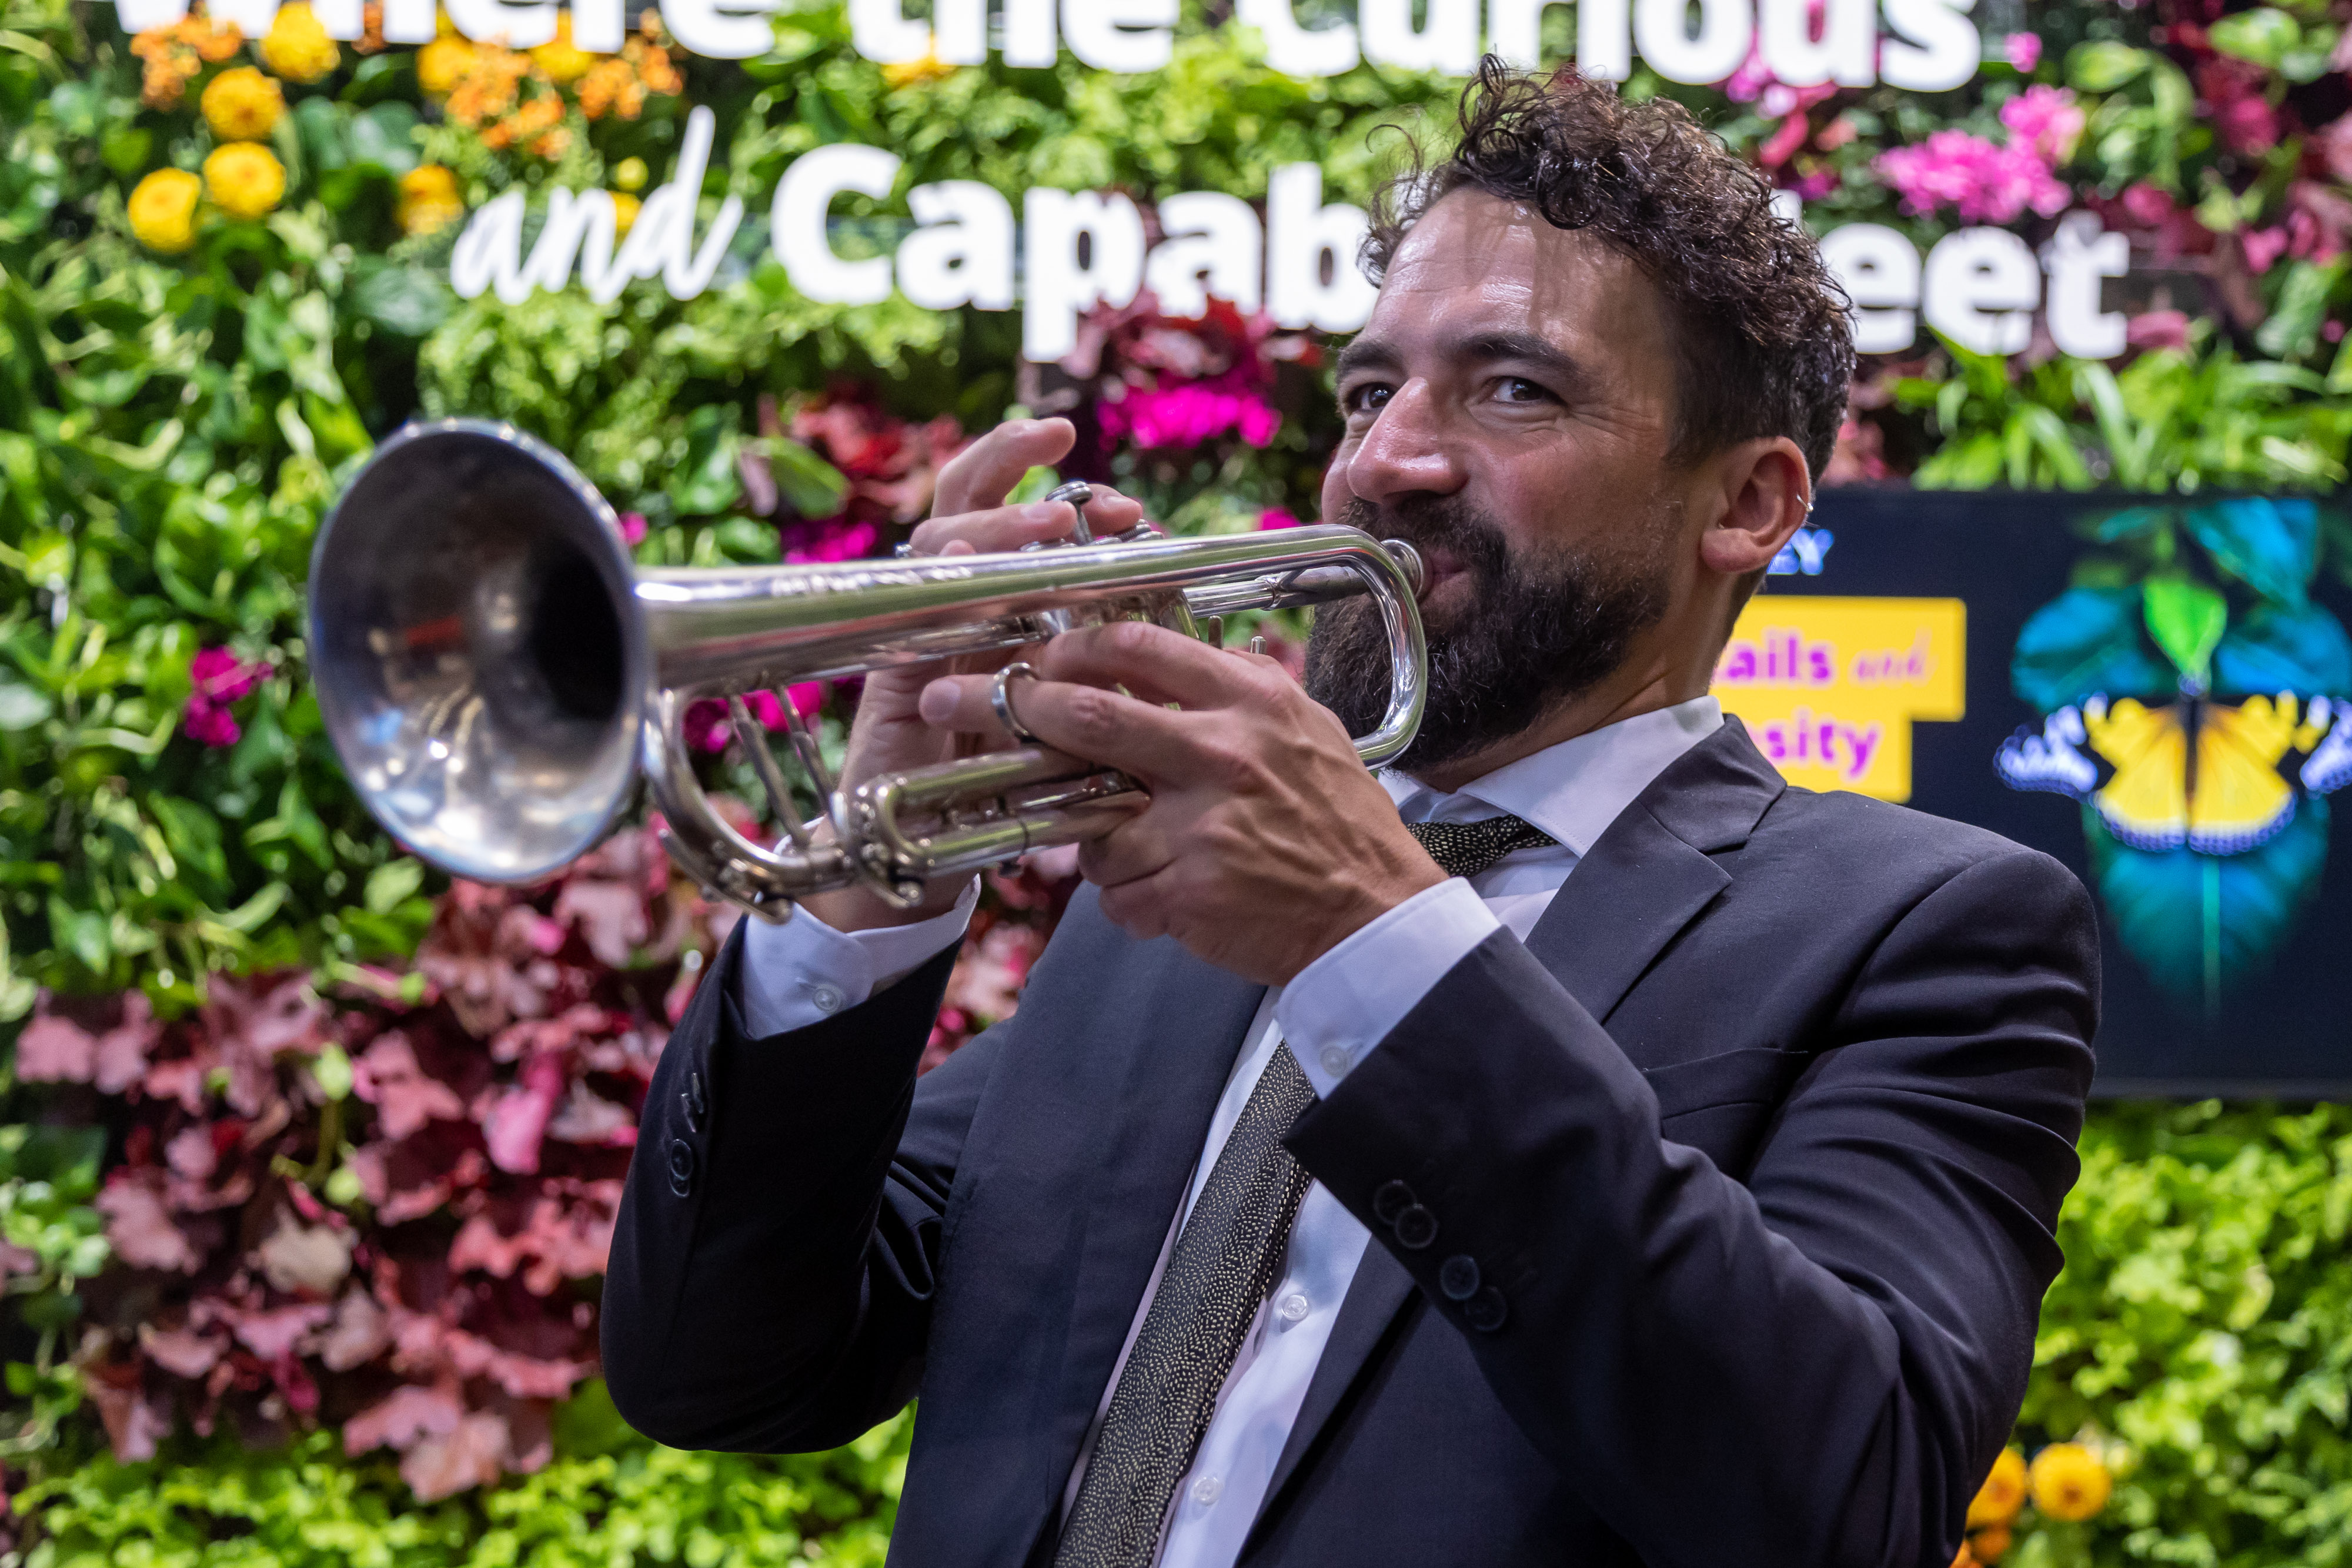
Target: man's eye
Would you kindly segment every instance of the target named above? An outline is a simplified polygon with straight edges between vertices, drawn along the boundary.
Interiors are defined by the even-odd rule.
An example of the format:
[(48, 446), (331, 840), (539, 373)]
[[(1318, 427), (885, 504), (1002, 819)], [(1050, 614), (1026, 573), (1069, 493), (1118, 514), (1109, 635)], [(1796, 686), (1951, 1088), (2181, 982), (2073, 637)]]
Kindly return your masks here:
[(1544, 387), (1525, 378), (1507, 377), (1502, 379), (1499, 389), (1504, 402), (1527, 402), (1553, 401), (1551, 393)]
[(1378, 413), (1386, 404), (1392, 393), (1392, 389), (1384, 385), (1374, 384), (1351, 389), (1342, 399), (1345, 411), (1349, 413)]

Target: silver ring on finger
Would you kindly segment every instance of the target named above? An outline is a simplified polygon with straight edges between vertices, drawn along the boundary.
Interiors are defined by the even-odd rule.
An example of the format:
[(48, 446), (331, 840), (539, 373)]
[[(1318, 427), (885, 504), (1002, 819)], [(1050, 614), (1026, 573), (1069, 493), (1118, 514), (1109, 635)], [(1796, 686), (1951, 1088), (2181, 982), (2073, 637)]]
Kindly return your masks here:
[(916, 557), (919, 553), (911, 540), (899, 542), (894, 549), (894, 558), (902, 559)]
[(1036, 680), (1042, 679), (1037, 671), (1026, 661), (1014, 661), (998, 671), (993, 680), (992, 690), (992, 706), (1000, 722), (1010, 734), (1022, 742), (1034, 745), (1045, 745), (1042, 738), (1021, 723), (1010, 699), (1009, 684), (1016, 675)]

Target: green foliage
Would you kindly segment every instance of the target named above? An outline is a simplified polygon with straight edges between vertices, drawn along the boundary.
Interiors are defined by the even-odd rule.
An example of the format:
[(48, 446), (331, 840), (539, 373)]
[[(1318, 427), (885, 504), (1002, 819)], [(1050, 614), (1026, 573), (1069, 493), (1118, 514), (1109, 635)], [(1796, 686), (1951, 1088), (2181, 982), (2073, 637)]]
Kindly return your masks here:
[(2352, 1108), (2326, 1107), (2298, 1114), (2207, 1104), (2113, 1107), (2095, 1113), (2083, 1140), (2084, 1174), (2061, 1222), (2068, 1266), (2047, 1297), (2021, 1431), (2036, 1440), (2099, 1433), (2124, 1448), (2115, 1501), (2091, 1526), (2030, 1537), (2005, 1563), (2039, 1568), (2071, 1560), (2252, 1568), (2291, 1562), (2324, 1568), (2352, 1560), (2352, 1276), (2345, 1264), (2347, 1228), (2352, 1230)]
[(11, 1364), (5, 1371), (10, 1399), (23, 1413), (22, 1425), (0, 1440), (0, 1456), (16, 1459), (45, 1451), (55, 1440), (58, 1421), (80, 1406), (79, 1373), (60, 1357), (82, 1306), (77, 1287), (105, 1266), (111, 1255), (97, 1214), (89, 1205), (98, 1189), (105, 1137), (98, 1128), (0, 1126), (0, 1241), (16, 1251), (4, 1293), (16, 1301), (21, 1321), (37, 1336), (33, 1361)]
[(816, 1563), (845, 1568), (880, 1568), (903, 1473), (911, 1418), (904, 1416), (830, 1454), (771, 1458), (682, 1452), (655, 1446), (624, 1427), (598, 1383), (558, 1411), (552, 1461), (498, 1489), (425, 1506), (416, 1502), (384, 1457), (344, 1458), (332, 1433), (312, 1434), (283, 1450), (248, 1451), (227, 1440), (185, 1444), (153, 1461), (128, 1466), (101, 1456), (24, 1492), (16, 1507), (37, 1520), (39, 1539), (21, 1558), (26, 1568), (93, 1568), (130, 1561), (153, 1568), (644, 1568), (681, 1563), (694, 1568), (785, 1568)]

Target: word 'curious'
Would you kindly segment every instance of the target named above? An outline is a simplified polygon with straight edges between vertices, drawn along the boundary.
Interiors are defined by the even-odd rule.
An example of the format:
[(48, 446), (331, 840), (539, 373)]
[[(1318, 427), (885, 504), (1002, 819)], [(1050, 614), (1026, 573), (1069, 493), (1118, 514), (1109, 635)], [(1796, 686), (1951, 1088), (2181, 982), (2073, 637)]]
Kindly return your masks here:
[[(1982, 57), (1979, 33), (1968, 15), (1975, 0), (1576, 0), (1575, 57), (1586, 75), (1625, 80), (1636, 57), (1667, 81), (1706, 85), (1728, 78), (1755, 50), (1776, 79), (1791, 86), (1885, 84), (1922, 92), (1950, 89), (1970, 79)], [(905, 0), (847, 0), (854, 47), (867, 58), (891, 64), (933, 57), (949, 64), (982, 64), (993, 49), (1009, 67), (1051, 68), (1065, 47), (1086, 67), (1117, 74), (1153, 71), (1171, 63), (1180, 0), (933, 0), (929, 18), (908, 16)], [(1259, 31), (1272, 68), (1301, 79), (1341, 75), (1361, 63), (1465, 77), (1486, 48), (1525, 68), (1540, 64), (1543, 12), (1570, 0), (1421, 0), (1422, 24), (1415, 26), (1416, 0), (1357, 0), (1355, 19), (1303, 26), (1290, 0), (1236, 0), (1235, 20)], [(688, 52), (723, 59), (756, 57), (772, 47), (773, 0), (662, 0), (663, 21)], [(442, 0), (455, 26), (468, 38), (523, 49), (555, 37), (560, 0)], [(570, 0), (572, 43), (590, 52), (616, 52), (625, 39), (626, 0)], [(382, 0), (382, 34), (389, 44), (425, 44), (436, 37), (436, 0)], [(209, 0), (208, 12), (254, 37), (266, 35), (281, 0)], [(133, 33), (183, 20), (189, 0), (115, 0), (123, 28)], [(361, 38), (364, 0), (315, 0), (314, 11), (332, 38)]]

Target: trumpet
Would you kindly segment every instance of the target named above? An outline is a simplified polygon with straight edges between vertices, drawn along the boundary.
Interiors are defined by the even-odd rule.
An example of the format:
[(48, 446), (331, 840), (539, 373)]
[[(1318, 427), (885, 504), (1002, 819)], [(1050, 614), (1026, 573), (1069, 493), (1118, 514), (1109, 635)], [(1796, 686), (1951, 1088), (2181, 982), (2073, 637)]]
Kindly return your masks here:
[[(1368, 766), (1392, 759), (1412, 738), (1424, 704), (1425, 651), (1416, 601), (1423, 565), (1410, 546), (1335, 525), (1208, 538), (1166, 538), (1148, 524), (1116, 538), (995, 554), (742, 568), (637, 570), (612, 507), (564, 457), (509, 424), (456, 419), (412, 423), (383, 443), (341, 495), (314, 544), (309, 591), (313, 673), (326, 731), (365, 806), (403, 846), (457, 877), (507, 884), (540, 882), (601, 841), (645, 784), (661, 815), (667, 852), (709, 893), (772, 923), (790, 918), (795, 898), (862, 882), (901, 907), (919, 900), (926, 882), (1107, 832), (1146, 798), (1119, 772), (1036, 747), (992, 752), (839, 787), (808, 725), (786, 700), (786, 741), (822, 814), (806, 821), (745, 694), (1034, 643), (1078, 627), (1139, 618), (1197, 637), (1232, 613), (1310, 605), (1368, 592), (1379, 605), (1391, 655), (1391, 694), (1380, 726), (1355, 744)], [(689, 703), (720, 699), (782, 831), (772, 847), (754, 842), (722, 816), (696, 777), (683, 726)]]

